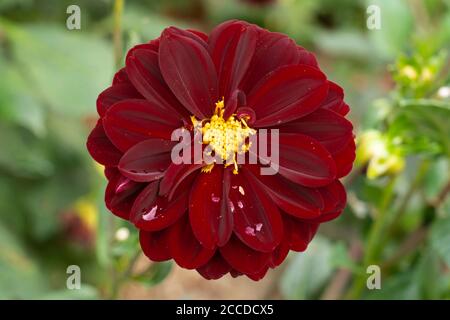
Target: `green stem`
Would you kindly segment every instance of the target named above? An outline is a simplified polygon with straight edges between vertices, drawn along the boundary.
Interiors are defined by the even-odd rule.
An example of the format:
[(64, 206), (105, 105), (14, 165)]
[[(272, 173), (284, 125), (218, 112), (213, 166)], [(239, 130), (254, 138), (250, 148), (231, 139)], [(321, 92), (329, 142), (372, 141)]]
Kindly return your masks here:
[[(373, 264), (376, 260), (378, 255), (379, 249), (378, 245), (390, 211), (388, 208), (394, 195), (394, 187), (397, 180), (396, 177), (392, 177), (385, 189), (382, 200), (376, 213), (375, 220), (370, 229), (365, 251), (362, 262), (363, 267)], [(361, 272), (356, 278), (347, 294), (347, 298), (352, 299), (356, 299), (360, 298), (366, 282), (366, 274)]]
[(115, 0), (113, 9), (114, 23), (113, 37), (114, 51), (114, 57), (115, 65), (117, 69), (121, 67), (122, 61), (123, 52), (122, 29), (122, 19), (124, 4), (124, 0)]
[(128, 279), (132, 273), (135, 266), (137, 262), (141, 252), (140, 247), (133, 255), (130, 259), (130, 260), (124, 272), (120, 274), (114, 273), (114, 275), (111, 288), (110, 297), (108, 297), (112, 300), (118, 298), (120, 288)]

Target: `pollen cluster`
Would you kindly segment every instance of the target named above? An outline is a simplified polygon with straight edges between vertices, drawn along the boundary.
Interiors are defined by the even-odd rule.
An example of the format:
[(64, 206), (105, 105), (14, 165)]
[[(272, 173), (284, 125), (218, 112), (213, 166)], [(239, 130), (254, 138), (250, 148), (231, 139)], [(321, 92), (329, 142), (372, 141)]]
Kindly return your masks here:
[[(248, 152), (252, 143), (245, 140), (257, 132), (253, 129), (249, 128), (244, 119), (237, 119), (234, 114), (226, 119), (224, 117), (224, 100), (222, 99), (216, 103), (216, 106), (214, 114), (209, 120), (205, 120), (200, 129), (202, 133), (202, 140), (203, 144), (209, 145), (215, 153), (217, 155), (225, 162), (225, 167), (232, 165), (234, 166), (233, 174), (238, 174), (238, 166), (236, 160), (236, 154)], [(193, 115), (191, 119), (195, 127), (198, 127), (199, 122)], [(203, 172), (209, 172), (212, 168), (214, 164), (204, 167)]]

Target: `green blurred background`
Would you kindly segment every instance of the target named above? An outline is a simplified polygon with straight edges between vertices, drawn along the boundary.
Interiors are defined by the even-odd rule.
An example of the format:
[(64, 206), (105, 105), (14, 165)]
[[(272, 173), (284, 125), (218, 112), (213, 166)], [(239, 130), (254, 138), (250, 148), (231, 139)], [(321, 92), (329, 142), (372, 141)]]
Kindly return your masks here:
[[(132, 1), (0, 0), (0, 299), (20, 299), (185, 298), (376, 299), (450, 299), (450, 64), (447, 52), (450, 46), (450, 0), (418, 0), (286, 0), (272, 1), (208, 0)], [(247, 20), (274, 31), (286, 33), (304, 47), (314, 52), (329, 78), (344, 87), (358, 142), (357, 162), (353, 171), (344, 181), (348, 191), (348, 207), (339, 219), (322, 226), (306, 253), (291, 254), (282, 266), (257, 284), (245, 278), (205, 281), (194, 271), (184, 271), (169, 263), (151, 264), (141, 255), (133, 226), (116, 218), (105, 209), (103, 199), (105, 184), (101, 168), (92, 161), (85, 148), (86, 137), (96, 120), (95, 101), (98, 94), (110, 84), (113, 74), (123, 63), (123, 55), (131, 46), (156, 38), (165, 27), (172, 25), (209, 31), (217, 24), (231, 18)], [(367, 265), (379, 265), (382, 273), (380, 290), (366, 289)], [(81, 30), (66, 29), (67, 6), (77, 4), (81, 10)], [(378, 5), (381, 15), (381, 30), (369, 30), (366, 25), (368, 5)], [(81, 267), (81, 290), (69, 290), (66, 286), (70, 264)]]

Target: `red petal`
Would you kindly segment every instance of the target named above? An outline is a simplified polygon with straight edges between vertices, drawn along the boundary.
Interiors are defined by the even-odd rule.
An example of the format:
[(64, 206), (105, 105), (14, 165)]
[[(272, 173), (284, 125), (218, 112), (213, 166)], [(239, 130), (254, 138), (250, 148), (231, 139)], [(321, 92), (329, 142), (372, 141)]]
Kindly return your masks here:
[(319, 216), (324, 206), (323, 200), (320, 193), (316, 189), (308, 188), (293, 183), (279, 175), (261, 175), (259, 166), (255, 165), (254, 166), (248, 165), (244, 169), (249, 169), (261, 184), (280, 209), (300, 218), (313, 218)]
[(193, 233), (187, 217), (181, 219), (174, 225), (170, 229), (170, 237), (169, 241), (170, 245), (170, 250), (176, 263), (180, 266), (187, 269), (194, 269), (202, 266), (208, 262), (213, 256), (216, 250), (215, 249), (208, 249), (202, 246), (195, 237)]
[(224, 97), (226, 101), (231, 93), (237, 89), (251, 62), (256, 45), (258, 31), (255, 26), (239, 21), (228, 21), (218, 26), (211, 32), (208, 43), (211, 56), (217, 71), (219, 82), (219, 96)]
[(145, 49), (139, 48), (130, 51), (126, 60), (126, 67), (130, 80), (138, 91), (151, 103), (167, 111), (167, 113), (175, 114), (181, 118), (187, 118), (190, 116), (180, 104), (167, 86), (161, 74), (159, 64), (158, 53), (153, 50)]
[(252, 90), (248, 95), (247, 100), (248, 106), (255, 110), (257, 120), (253, 127), (262, 127), (276, 125), (294, 120), (306, 115), (317, 109), (327, 94), (328, 87), (325, 75), (316, 68), (304, 65), (299, 65), (295, 66), (288, 66), (280, 68), (264, 77)]
[(100, 118), (95, 127), (89, 135), (86, 144), (88, 151), (94, 160), (103, 165), (108, 166), (116, 166), (119, 162), (122, 155), (121, 151), (119, 150), (113, 145), (104, 131), (101, 119)]
[(246, 274), (247, 277), (254, 281), (258, 281), (262, 279), (263, 279), (267, 272), (269, 268), (267, 267), (258, 272), (253, 274)]
[(96, 104), (97, 104), (97, 111), (100, 116), (103, 117), (108, 109), (115, 103), (123, 100), (130, 99), (138, 99), (142, 98), (141, 94), (134, 88), (134, 86), (128, 83), (123, 83), (121, 84), (117, 84), (110, 87), (105, 90), (98, 96)]
[(265, 75), (285, 65), (293, 65), (299, 63), (299, 56), (295, 42), (285, 35), (279, 33), (269, 32), (265, 30), (259, 29), (260, 31), (254, 55), (251, 63), (241, 85), (241, 89), (245, 92), (249, 92)]
[(180, 36), (188, 38), (195, 41), (206, 49), (207, 49), (208, 46), (206, 40), (204, 39), (204, 35), (206, 35), (200, 32), (196, 32), (192, 30), (185, 30), (177, 28), (177, 27), (172, 26), (165, 29), (165, 32), (172, 34), (180, 35)]
[(141, 247), (144, 253), (150, 260), (158, 262), (168, 260), (172, 258), (170, 253), (168, 240), (169, 236), (169, 230), (164, 230), (156, 232), (147, 232), (141, 230), (139, 234), (140, 242)]
[[(317, 187), (326, 185), (332, 182), (336, 175), (336, 166), (330, 154), (320, 143), (306, 135), (298, 134), (280, 134), (279, 139), (279, 165), (278, 172), (288, 179), (298, 184), (309, 187)], [(259, 157), (262, 161), (267, 163), (270, 159), (259, 153)], [(269, 141), (269, 145), (268, 150), (272, 149), (272, 141)], [(272, 166), (276, 166), (276, 161), (272, 160)]]
[(124, 154), (119, 163), (119, 169), (123, 175), (135, 181), (144, 182), (148, 182), (162, 178), (164, 176), (164, 172), (169, 166), (171, 162), (171, 154), (170, 152), (176, 142), (156, 138), (152, 138), (141, 142), (132, 147)]
[(213, 62), (206, 49), (198, 41), (194, 40), (190, 37), (184, 36), (170, 28), (165, 30), (162, 34), (159, 52), (159, 63), (163, 77), (174, 94), (178, 99), (192, 114), (201, 119), (211, 116), (214, 109), (214, 105), (218, 101), (217, 88), (217, 77)]
[(298, 55), (299, 59), (298, 64), (302, 64), (307, 65), (318, 68), (319, 67), (318, 64), (317, 60), (314, 54), (308, 51), (304, 48), (300, 46), (297, 46), (298, 51)]
[(288, 243), (289, 243), (290, 249), (298, 252), (305, 251), (308, 245), (313, 238), (316, 233), (318, 229), (319, 223), (308, 222), (299, 220), (288, 215), (284, 215), (283, 217), (285, 224), (286, 231), (285, 236)]
[(196, 30), (190, 29), (188, 29), (186, 30), (192, 33), (193, 33), (199, 37), (204, 41), (207, 42), (208, 40), (208, 35), (203, 32)]
[(342, 88), (335, 83), (328, 80), (329, 88), (327, 96), (321, 104), (320, 108), (328, 109), (338, 113), (343, 116), (344, 116), (349, 112), (349, 108), (347, 104), (343, 101), (344, 97), (344, 93)]
[(117, 103), (112, 107), (108, 111), (103, 119), (103, 125), (108, 136), (114, 144), (121, 150), (125, 152), (137, 143), (150, 138), (160, 138), (170, 140), (172, 132), (177, 128), (181, 127), (183, 124), (179, 117), (173, 113), (169, 113), (160, 106), (156, 105), (145, 100), (126, 100)]
[(166, 196), (170, 199), (172, 198), (173, 192), (178, 186), (181, 182), (193, 173), (198, 170), (204, 165), (200, 164), (176, 164), (172, 163), (170, 165), (165, 173), (160, 185), (160, 189), (159, 194), (162, 196)]
[(224, 116), (223, 114), (224, 119), (227, 119), (236, 112), (236, 109), (241, 106), (246, 104), (246, 97), (244, 93), (240, 90), (234, 90), (229, 99), (225, 101), (225, 103)]
[(283, 238), (285, 238), (276, 249), (272, 252), (271, 259), (269, 262), (269, 267), (274, 268), (280, 265), (286, 258), (288, 254), (290, 249), (290, 245), (288, 241), (287, 242), (286, 237)]
[(325, 187), (318, 189), (321, 194), (325, 204), (323, 211), (321, 216), (312, 220), (312, 221), (321, 223), (332, 220), (336, 218), (341, 214), (344, 209), (346, 205), (346, 192), (344, 187), (339, 180), (335, 180), (334, 182)]
[(212, 259), (206, 264), (197, 269), (197, 270), (201, 276), (202, 275), (206, 280), (218, 279), (220, 278), (229, 272), (230, 272), (231, 268), (227, 262), (223, 259), (219, 252), (216, 252), (216, 253)]
[(344, 149), (332, 155), (337, 167), (337, 178), (340, 178), (345, 176), (351, 171), (356, 155), (356, 148), (354, 139), (351, 139), (347, 145)]
[(130, 81), (126, 72), (126, 68), (122, 68), (118, 71), (117, 71), (113, 78), (112, 85), (125, 84), (123, 83), (130, 84)]
[(353, 137), (352, 131), (353, 127), (350, 122), (340, 115), (332, 111), (325, 109), (318, 109), (312, 113), (293, 122), (290, 122), (281, 126), (279, 131), (282, 133), (300, 133), (311, 137), (318, 141), (331, 153), (335, 153), (343, 149)]
[(128, 220), (129, 218), (131, 208), (136, 198), (145, 185), (141, 183), (139, 183), (132, 181), (127, 181), (125, 177), (123, 177), (117, 169), (114, 169), (114, 173), (112, 173), (105, 192), (105, 203), (107, 208), (113, 213), (117, 216)]
[(261, 271), (266, 268), (271, 258), (271, 254), (255, 251), (244, 245), (236, 236), (232, 236), (229, 242), (224, 247), (220, 248), (220, 252), (222, 256), (228, 263), (231, 267), (239, 272), (246, 274), (255, 274)]
[(223, 166), (215, 165), (210, 173), (203, 173), (198, 176), (190, 192), (189, 207), (189, 216), (191, 225), (195, 236), (204, 247), (211, 248), (225, 245), (229, 239), (233, 230), (233, 217), (229, 207), (228, 193), (229, 191), (229, 170), (224, 171)]
[(229, 196), (231, 211), (234, 217), (234, 230), (239, 239), (254, 250), (265, 252), (270, 252), (280, 243), (283, 236), (283, 224), (278, 209), (274, 203), (262, 189), (255, 179), (252, 174), (243, 170), (236, 175), (231, 175), (231, 186)]
[(160, 230), (169, 226), (176, 222), (187, 210), (188, 204), (189, 189), (187, 186), (188, 180), (185, 180), (186, 183), (180, 187), (175, 197), (170, 201), (165, 197), (158, 196), (158, 182), (152, 182), (143, 190), (135, 201), (130, 214), (130, 221), (134, 223), (137, 228), (149, 231), (153, 231)]

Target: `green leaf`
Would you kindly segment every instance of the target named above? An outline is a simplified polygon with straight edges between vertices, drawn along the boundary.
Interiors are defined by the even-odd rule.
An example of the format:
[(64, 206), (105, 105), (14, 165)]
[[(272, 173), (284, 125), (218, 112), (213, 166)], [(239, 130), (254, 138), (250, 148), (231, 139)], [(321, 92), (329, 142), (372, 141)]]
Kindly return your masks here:
[(336, 56), (351, 58), (366, 61), (373, 62), (373, 60), (367, 58), (373, 56), (373, 49), (372, 45), (368, 39), (363, 33), (353, 30), (340, 30), (338, 31), (326, 31), (318, 33), (314, 36), (314, 40), (319, 49), (324, 52)]
[(82, 116), (95, 111), (95, 102), (99, 93), (109, 85), (113, 71), (113, 65), (112, 50), (109, 44), (99, 37), (91, 33), (70, 31), (59, 25), (23, 25), (19, 27), (4, 23), (0, 23), (6, 32), (7, 39), (11, 41), (13, 50), (13, 57), (21, 67), (29, 82), (40, 94), (45, 102), (54, 110), (62, 114), (74, 116)]
[(41, 296), (40, 299), (45, 300), (93, 300), (99, 298), (99, 293), (96, 288), (86, 284), (81, 284), (80, 289), (75, 289), (71, 290), (67, 289), (52, 291)]
[(138, 275), (133, 277), (133, 280), (137, 281), (147, 286), (154, 286), (162, 282), (169, 274), (172, 269), (172, 265), (173, 265), (171, 261), (165, 261), (167, 262), (154, 263), (144, 272)]
[(437, 252), (441, 259), (443, 259), (448, 267), (450, 267), (450, 216), (442, 219), (436, 219), (433, 224), (431, 228), (430, 235), (430, 242), (431, 248)]
[(28, 132), (15, 127), (11, 125), (7, 125), (0, 123), (0, 144), (2, 147), (2, 152), (0, 152), (0, 168), (2, 168), (14, 176), (25, 178), (30, 178), (45, 177), (51, 175), (54, 171), (54, 166), (45, 150), (46, 146), (39, 140)]
[[(366, 5), (376, 5), (380, 8), (381, 22), (381, 28), (378, 30), (369, 30), (368, 33), (376, 49), (376, 53), (386, 59), (392, 59), (399, 53), (406, 48), (411, 41), (411, 37), (413, 26), (413, 19), (410, 11), (407, 5), (407, 1), (401, 0), (394, 1), (384, 0), (366, 0)], [(374, 57), (374, 52), (369, 55)]]
[(329, 240), (320, 236), (316, 236), (304, 253), (296, 253), (290, 256), (289, 264), (281, 280), (280, 287), (283, 296), (288, 299), (309, 299), (314, 297), (325, 283), (331, 274), (334, 268), (331, 262), (332, 250), (332, 246)]
[(440, 157), (432, 161), (424, 179), (424, 184), (423, 189), (426, 197), (431, 201), (435, 199), (450, 178), (450, 167), (449, 160), (445, 157)]
[(43, 273), (34, 262), (27, 251), (23, 247), (19, 240), (0, 223), (0, 299), (24, 299), (36, 297), (47, 289), (46, 283), (43, 277)]
[(45, 115), (43, 107), (17, 69), (6, 61), (0, 55), (0, 70), (2, 70), (2, 75), (0, 78), (0, 120), (21, 125), (32, 132), (37, 136), (42, 137), (46, 134), (45, 121)]
[(420, 288), (419, 284), (416, 280), (415, 273), (414, 271), (406, 271), (390, 276), (381, 278), (381, 289), (376, 289), (368, 291), (364, 298), (367, 299), (372, 299), (379, 300), (377, 299), (390, 300), (397, 300), (420, 299)]

